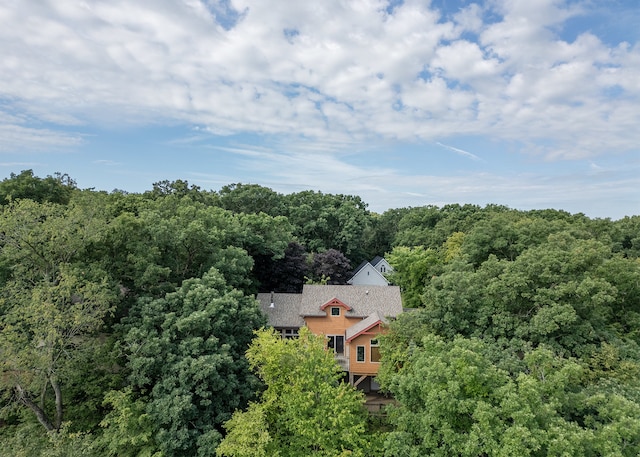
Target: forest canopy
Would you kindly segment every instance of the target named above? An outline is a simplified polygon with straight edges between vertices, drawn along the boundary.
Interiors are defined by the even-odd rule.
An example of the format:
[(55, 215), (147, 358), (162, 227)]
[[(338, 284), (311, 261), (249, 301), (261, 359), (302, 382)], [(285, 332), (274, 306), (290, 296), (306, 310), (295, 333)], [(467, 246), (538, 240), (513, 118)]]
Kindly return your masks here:
[[(6, 456), (195, 456), (273, 454), (278, 447), (289, 446), (280, 455), (463, 456), (640, 455), (640, 216), (632, 215), (615, 221), (550, 209), (523, 211), (496, 205), (453, 205), (390, 209), (381, 214), (372, 213), (359, 197), (307, 191), (284, 195), (263, 186), (237, 183), (206, 191), (185, 181), (161, 181), (144, 193), (79, 189), (71, 177), (58, 173), (41, 179), (29, 169), (0, 181), (0, 444)], [(382, 364), (378, 382), (396, 404), (382, 419), (363, 416), (360, 394), (341, 382), (321, 343), (309, 334), (285, 345), (263, 328), (267, 322), (254, 297), (257, 292), (299, 292), (304, 283), (344, 284), (357, 264), (383, 254), (395, 270), (387, 278), (401, 288), (405, 311), (381, 340)], [(327, 413), (344, 426), (342, 435), (319, 434), (318, 424), (328, 428)], [(283, 372), (273, 356), (296, 364)], [(263, 434), (248, 437), (253, 429)]]

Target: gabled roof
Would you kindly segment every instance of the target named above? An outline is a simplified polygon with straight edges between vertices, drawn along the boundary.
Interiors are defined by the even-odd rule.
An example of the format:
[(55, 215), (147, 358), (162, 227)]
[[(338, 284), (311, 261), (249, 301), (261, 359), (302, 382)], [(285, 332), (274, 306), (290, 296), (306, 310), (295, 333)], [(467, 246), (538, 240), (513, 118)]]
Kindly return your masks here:
[(369, 263), (369, 262), (365, 260), (363, 261), (362, 261), (360, 265), (354, 270), (352, 274), (352, 278)]
[(332, 306), (341, 307), (350, 312), (353, 308), (336, 298), (333, 298), (321, 306), (320, 309), (324, 311), (327, 307)]
[[(348, 284), (371, 285), (378, 285), (389, 284), (389, 282), (383, 274), (386, 270), (381, 270), (381, 264), (384, 262), (388, 271), (392, 271), (392, 269), (384, 257), (380, 256), (376, 256), (371, 262), (363, 261), (353, 272), (351, 276), (347, 281)], [(373, 273), (373, 277), (369, 276)]]
[(387, 320), (376, 311), (366, 318), (358, 322), (346, 330), (346, 341), (348, 342), (352, 340), (358, 336), (374, 327), (382, 323), (387, 323)]
[(382, 260), (385, 260), (384, 257), (380, 256), (377, 256), (370, 262), (372, 266), (376, 267)]
[(403, 310), (399, 287), (393, 286), (317, 285), (304, 285), (302, 294), (280, 293), (261, 293), (257, 295), (262, 311), (267, 315), (269, 324), (274, 327), (283, 328), (298, 328), (305, 325), (304, 317), (323, 317), (327, 316), (326, 308), (334, 304), (345, 308), (344, 316), (366, 320), (375, 314), (381, 319), (398, 316)]
[(326, 312), (321, 310), (320, 306), (335, 298), (352, 307), (345, 313), (346, 317), (366, 318), (377, 311), (382, 316), (397, 317), (402, 311), (402, 304), (399, 286), (374, 286), (368, 285), (364, 286), (352, 285), (304, 285), (300, 305), (300, 315), (305, 316), (326, 316)]
[(358, 285), (362, 286), (366, 285), (373, 286), (377, 286), (388, 285), (389, 281), (382, 275), (382, 273), (369, 263), (368, 263), (346, 282), (352, 285)]
[[(285, 327), (298, 328), (304, 326), (305, 323), (300, 314), (300, 305), (302, 294), (286, 293), (261, 293), (256, 296), (263, 312), (267, 315), (269, 324), (274, 327)], [(271, 305), (273, 302), (273, 308)]]

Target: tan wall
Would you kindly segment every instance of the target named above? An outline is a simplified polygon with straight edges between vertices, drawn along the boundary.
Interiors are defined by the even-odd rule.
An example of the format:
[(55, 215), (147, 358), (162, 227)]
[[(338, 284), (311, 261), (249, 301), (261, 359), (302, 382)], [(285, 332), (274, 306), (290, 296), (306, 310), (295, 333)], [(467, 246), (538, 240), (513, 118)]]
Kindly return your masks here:
[[(371, 362), (371, 348), (370, 343), (371, 339), (377, 339), (377, 337), (380, 333), (380, 326), (372, 328), (369, 332), (362, 334), (350, 341), (349, 346), (350, 372), (354, 374), (362, 374), (373, 375), (377, 374), (380, 364), (379, 362)], [(357, 362), (357, 346), (364, 346), (365, 350), (365, 362)]]
[[(371, 362), (371, 353), (370, 340), (375, 338), (382, 331), (379, 325), (367, 332), (357, 337), (348, 343), (345, 336), (345, 355), (349, 360), (349, 371), (354, 374), (363, 374), (374, 375), (378, 373), (380, 363)], [(341, 308), (340, 316), (331, 316), (329, 306), (326, 317), (305, 317), (306, 325), (312, 333), (320, 335), (345, 335), (346, 329), (357, 323), (360, 319), (348, 318), (344, 316), (344, 309)], [(365, 362), (357, 362), (357, 351), (356, 347), (360, 345), (365, 346)]]
[(316, 334), (331, 335), (344, 335), (347, 328), (358, 322), (360, 319), (347, 318), (343, 315), (345, 310), (341, 308), (341, 316), (331, 316), (329, 307), (327, 309), (327, 317), (305, 317), (306, 325), (312, 333)]

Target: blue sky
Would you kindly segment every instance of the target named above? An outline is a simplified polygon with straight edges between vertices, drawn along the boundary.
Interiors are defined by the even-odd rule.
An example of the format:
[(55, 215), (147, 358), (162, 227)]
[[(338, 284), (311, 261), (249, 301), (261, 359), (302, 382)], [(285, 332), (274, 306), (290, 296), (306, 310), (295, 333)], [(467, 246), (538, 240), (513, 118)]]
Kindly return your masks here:
[(286, 2), (271, 0), (10, 0), (0, 3), (0, 176), (30, 168), (40, 177), (58, 171), (72, 175), (80, 187), (137, 192), (150, 189), (154, 181), (183, 179), (209, 190), (237, 182), (262, 184), (285, 194), (308, 189), (359, 195), (378, 213), (390, 208), (453, 203), (502, 204), (521, 209), (555, 208), (615, 219), (640, 213), (640, 7), (636, 0), (446, 0)]

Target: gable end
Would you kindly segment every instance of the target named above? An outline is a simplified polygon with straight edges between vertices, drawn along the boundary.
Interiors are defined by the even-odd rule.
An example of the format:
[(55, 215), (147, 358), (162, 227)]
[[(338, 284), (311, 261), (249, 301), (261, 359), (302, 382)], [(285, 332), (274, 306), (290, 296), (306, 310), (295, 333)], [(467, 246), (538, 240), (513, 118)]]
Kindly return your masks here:
[(320, 307), (320, 308), (323, 312), (327, 307), (341, 307), (348, 311), (352, 311), (352, 307), (351, 307), (340, 300), (336, 298), (334, 298), (329, 301)]
[(348, 336), (347, 341), (348, 342), (350, 342), (359, 336), (370, 331), (376, 327), (380, 326), (384, 323), (383, 322), (382, 320), (379, 320), (374, 323), (358, 331), (358, 332)]

